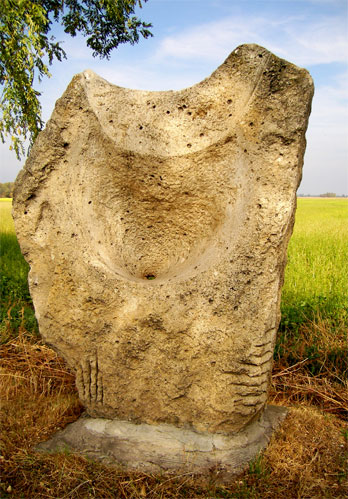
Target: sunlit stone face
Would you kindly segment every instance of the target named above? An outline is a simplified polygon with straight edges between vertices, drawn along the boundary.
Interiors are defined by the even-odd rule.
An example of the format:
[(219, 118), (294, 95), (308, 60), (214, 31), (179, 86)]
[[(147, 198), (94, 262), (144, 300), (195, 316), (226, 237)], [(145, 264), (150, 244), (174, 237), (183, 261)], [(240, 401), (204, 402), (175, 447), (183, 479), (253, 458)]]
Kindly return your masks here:
[(90, 415), (153, 424), (166, 423), (199, 431), (230, 434), (243, 428), (263, 410), (267, 397), (275, 336), (279, 321), (279, 304), (288, 242), (293, 226), (296, 189), (300, 181), (306, 129), (312, 94), (312, 82), (307, 72), (279, 59), (255, 44), (238, 47), (211, 77), (195, 86), (178, 92), (143, 92), (114, 87), (90, 71), (77, 75), (59, 101), (45, 131), (41, 133), (16, 184), (14, 212), (18, 240), (31, 267), (30, 286), (42, 337), (61, 354), (75, 371), (79, 395)]

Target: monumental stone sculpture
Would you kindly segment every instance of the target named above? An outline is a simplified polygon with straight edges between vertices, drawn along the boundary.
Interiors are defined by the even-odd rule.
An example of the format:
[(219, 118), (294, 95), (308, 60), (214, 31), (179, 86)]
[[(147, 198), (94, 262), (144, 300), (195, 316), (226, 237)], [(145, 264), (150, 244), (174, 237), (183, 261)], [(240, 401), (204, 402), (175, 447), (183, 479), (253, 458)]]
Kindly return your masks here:
[[(13, 213), (21, 250), (30, 265), (29, 286), (43, 339), (64, 357), (75, 373), (79, 395), (89, 416), (75, 423), (75, 428), (53, 438), (56, 448), (61, 441), (92, 455), (107, 456), (130, 466), (173, 469), (185, 466), (199, 471), (214, 464), (236, 471), (261, 448), (284, 411), (266, 406), (275, 337), (280, 317), (280, 298), (288, 243), (293, 227), (297, 188), (300, 181), (313, 86), (308, 73), (254, 44), (239, 46), (211, 76), (195, 86), (179, 91), (137, 91), (113, 86), (89, 70), (75, 76), (58, 102), (45, 130), (39, 136), (16, 182)], [(79, 443), (73, 442), (71, 435), (79, 435)]]

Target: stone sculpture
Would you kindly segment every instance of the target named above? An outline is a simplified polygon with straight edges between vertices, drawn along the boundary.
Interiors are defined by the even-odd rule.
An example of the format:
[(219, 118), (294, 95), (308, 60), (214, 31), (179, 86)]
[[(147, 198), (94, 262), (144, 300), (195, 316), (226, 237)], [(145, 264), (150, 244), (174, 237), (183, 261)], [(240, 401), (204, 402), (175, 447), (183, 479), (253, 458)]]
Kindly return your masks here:
[[(263, 415), (267, 398), (275, 337), (280, 317), (280, 297), (288, 243), (293, 227), (297, 188), (300, 181), (313, 86), (308, 72), (280, 59), (258, 45), (239, 46), (209, 78), (186, 90), (157, 92), (137, 91), (113, 86), (89, 70), (75, 76), (57, 105), (45, 130), (40, 134), (16, 183), (14, 205), (15, 225), (22, 251), (30, 266), (30, 289), (43, 339), (65, 358), (75, 373), (80, 397), (90, 417), (112, 419), (115, 426), (137, 424), (148, 430), (163, 428), (215, 438), (232, 439), (258, 424), (260, 442), (266, 434), (264, 419), (276, 420), (280, 417), (275, 409)], [(179, 467), (178, 457), (164, 467)], [(187, 442), (180, 451), (187, 463)], [(102, 421), (89, 427), (105, 428)], [(133, 459), (144, 464), (152, 460)], [(214, 457), (203, 462), (217, 462)]]

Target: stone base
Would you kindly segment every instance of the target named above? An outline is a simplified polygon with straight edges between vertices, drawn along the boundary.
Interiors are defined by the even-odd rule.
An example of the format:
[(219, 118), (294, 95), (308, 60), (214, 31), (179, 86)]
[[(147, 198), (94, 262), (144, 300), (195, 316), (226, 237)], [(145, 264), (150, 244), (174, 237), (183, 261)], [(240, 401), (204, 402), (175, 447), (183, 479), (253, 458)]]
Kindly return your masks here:
[(122, 465), (128, 469), (135, 469), (153, 473), (166, 471), (175, 472), (181, 471), (199, 473), (215, 470), (226, 476), (241, 472), (258, 453), (265, 448), (273, 432), (283, 421), (287, 413), (287, 408), (275, 406), (267, 406), (262, 415), (243, 430), (234, 435), (199, 433), (194, 431), (165, 424), (156, 425), (142, 424), (134, 424), (130, 422), (98, 418), (82, 417), (62, 430), (57, 432), (51, 439), (38, 445), (35, 450), (46, 452), (57, 452), (65, 450), (79, 453), (93, 459), (102, 461), (106, 464), (115, 464)]

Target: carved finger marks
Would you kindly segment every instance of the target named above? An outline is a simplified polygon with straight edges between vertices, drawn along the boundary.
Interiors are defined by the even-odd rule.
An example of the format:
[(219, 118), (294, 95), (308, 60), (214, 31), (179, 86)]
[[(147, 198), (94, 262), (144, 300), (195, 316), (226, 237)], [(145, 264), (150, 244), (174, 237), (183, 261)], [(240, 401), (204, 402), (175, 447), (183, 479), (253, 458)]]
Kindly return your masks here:
[(97, 353), (95, 356), (91, 358), (84, 360), (78, 368), (76, 380), (77, 386), (84, 400), (89, 403), (103, 403), (103, 388), (102, 377), (101, 373), (99, 369)]
[(85, 401), (90, 402), (91, 400), (91, 391), (90, 364), (89, 360), (84, 360), (81, 365), (82, 379), (83, 393), (83, 397)]
[(90, 360), (90, 401), (97, 401), (98, 383), (97, 377), (98, 373), (98, 363), (97, 358), (93, 358), (95, 359)]
[(85, 389), (83, 377), (83, 372), (82, 367), (81, 365), (77, 365), (76, 372), (76, 386), (79, 392), (81, 397), (84, 398), (85, 394)]

